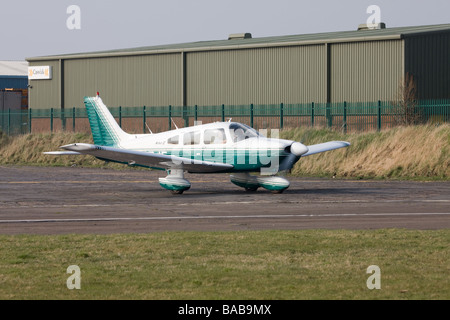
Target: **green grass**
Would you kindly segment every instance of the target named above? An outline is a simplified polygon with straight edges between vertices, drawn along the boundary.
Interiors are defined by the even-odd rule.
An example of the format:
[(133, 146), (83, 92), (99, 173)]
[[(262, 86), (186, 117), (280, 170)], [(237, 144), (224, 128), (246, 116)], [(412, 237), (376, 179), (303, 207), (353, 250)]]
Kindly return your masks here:
[[(330, 230), (224, 232), (182, 232), (112, 235), (72, 235), (40, 236), (34, 235), (0, 236), (0, 299), (242, 299), (419, 299), (423, 300), (450, 299), (449, 266), (449, 252), (450, 234), (448, 230), (428, 231), (417, 231), (398, 229), (381, 230), (352, 231)], [(81, 290), (69, 290), (66, 285), (67, 277), (66, 268), (71, 265), (78, 265), (81, 270)], [(378, 265), (381, 270), (381, 290), (369, 290), (365, 284), (369, 276), (366, 271), (370, 265)]]

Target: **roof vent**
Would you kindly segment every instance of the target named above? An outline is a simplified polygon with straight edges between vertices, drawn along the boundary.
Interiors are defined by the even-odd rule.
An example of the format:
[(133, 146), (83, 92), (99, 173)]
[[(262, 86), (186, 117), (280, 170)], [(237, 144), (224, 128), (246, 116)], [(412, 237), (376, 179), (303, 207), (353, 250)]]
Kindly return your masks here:
[(251, 39), (252, 37), (251, 33), (239, 33), (235, 34), (230, 34), (228, 38), (228, 40), (243, 39)]
[(382, 22), (375, 24), (361, 24), (359, 25), (357, 30), (369, 30), (384, 29), (386, 28), (386, 24)]

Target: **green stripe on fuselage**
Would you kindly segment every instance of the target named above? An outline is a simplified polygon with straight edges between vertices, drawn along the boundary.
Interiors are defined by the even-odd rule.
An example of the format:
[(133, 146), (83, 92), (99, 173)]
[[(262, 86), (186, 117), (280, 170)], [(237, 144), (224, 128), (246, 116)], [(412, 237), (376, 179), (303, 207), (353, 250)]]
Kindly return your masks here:
[(232, 171), (256, 171), (262, 168), (267, 168), (273, 165), (279, 165), (289, 154), (280, 149), (281, 150), (261, 150), (229, 149), (194, 149), (185, 148), (181, 149), (176, 149), (146, 150), (141, 149), (136, 151), (152, 152), (159, 154), (170, 155), (201, 161), (207, 161), (215, 163), (224, 163), (233, 165), (234, 167)]

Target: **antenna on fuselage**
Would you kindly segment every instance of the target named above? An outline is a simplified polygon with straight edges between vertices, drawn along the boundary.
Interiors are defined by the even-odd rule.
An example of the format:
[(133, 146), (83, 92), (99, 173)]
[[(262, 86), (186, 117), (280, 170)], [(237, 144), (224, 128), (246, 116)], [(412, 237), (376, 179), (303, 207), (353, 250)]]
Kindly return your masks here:
[(232, 118), (230, 118), (229, 117), (228, 122), (231, 122)]
[(145, 123), (145, 124), (151, 135), (152, 134), (153, 134), (150, 128), (146, 122)]
[(172, 123), (173, 123), (177, 130), (179, 129), (173, 119), (172, 117), (171, 119)]

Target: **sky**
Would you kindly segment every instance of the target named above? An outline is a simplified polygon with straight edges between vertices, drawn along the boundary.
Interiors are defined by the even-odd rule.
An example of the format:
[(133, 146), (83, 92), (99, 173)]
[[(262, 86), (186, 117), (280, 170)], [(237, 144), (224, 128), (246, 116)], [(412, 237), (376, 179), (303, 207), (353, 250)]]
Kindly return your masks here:
[(17, 0), (4, 1), (0, 7), (0, 60), (23, 60), (30, 57), (131, 48), (147, 46), (227, 39), (230, 33), (251, 33), (254, 38), (327, 32), (356, 30), (359, 24), (366, 23), (369, 17), (373, 22), (375, 11), (366, 12), (370, 5), (378, 5), (380, 21), (386, 23), (387, 28), (394, 27), (442, 24), (450, 23), (450, 0), (326, 0), (187, 0), (120, 0)]

